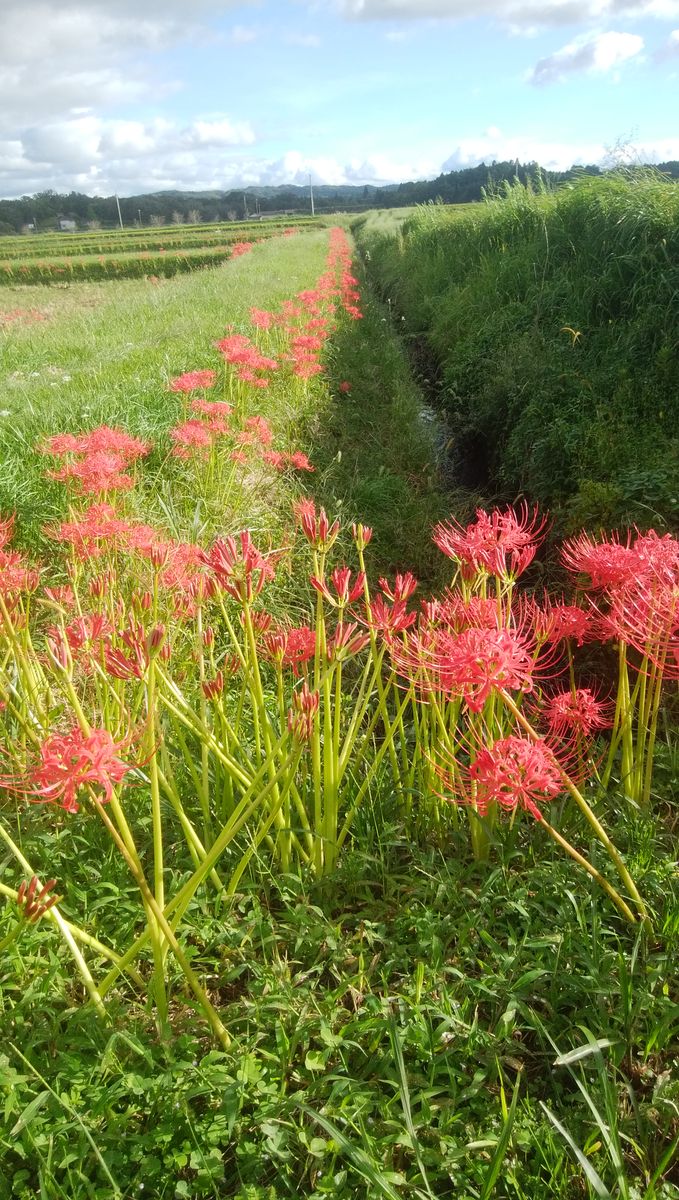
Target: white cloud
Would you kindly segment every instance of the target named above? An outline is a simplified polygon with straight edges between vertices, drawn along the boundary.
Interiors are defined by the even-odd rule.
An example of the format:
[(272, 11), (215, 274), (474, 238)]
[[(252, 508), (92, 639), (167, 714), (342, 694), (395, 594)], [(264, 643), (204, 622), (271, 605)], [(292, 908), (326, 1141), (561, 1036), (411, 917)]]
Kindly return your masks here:
[(673, 58), (679, 54), (679, 29), (671, 31), (664, 45), (657, 49), (654, 57), (658, 61), (662, 61), (668, 59)]
[(483, 16), (493, 17), (516, 29), (587, 22), (626, 17), (637, 19), (648, 17), (671, 19), (679, 15), (679, 0), (448, 0), (447, 0), (337, 0), (340, 12), (347, 18), (356, 20), (409, 19), (413, 20), (433, 18), (462, 19)]
[(189, 143), (204, 146), (231, 146), (252, 144), (256, 139), (250, 123), (241, 121), (235, 122), (225, 118), (210, 121), (204, 120), (196, 120), (186, 130), (184, 136)]
[(84, 107), (92, 112), (145, 99), (157, 99), (180, 85), (158, 78), (153, 56), (179, 43), (203, 44), (217, 36), (205, 21), (233, 6), (238, 0), (193, 0), (189, 6), (184, 0), (136, 0), (62, 0), (57, 4), (47, 0), (0, 0), (2, 15), (2, 35), (0, 39), (0, 135), (14, 135), (19, 128), (42, 119), (53, 120)]
[(319, 35), (311, 33), (306, 34), (302, 33), (292, 33), (285, 35), (284, 40), (286, 44), (299, 46), (305, 48), (317, 48), (321, 46), (322, 40)]
[(26, 129), (19, 138), (0, 142), (0, 195), (8, 196), (28, 193), (48, 187), (62, 191), (83, 190), (102, 194), (155, 190), (159, 176), (167, 187), (191, 187), (221, 186), (220, 177), (226, 171), (231, 172), (231, 158), (235, 149), (254, 144), (255, 134), (249, 123), (218, 116), (196, 120), (186, 125), (160, 118), (148, 122), (108, 120), (89, 114), (66, 120), (42, 123)]
[(251, 43), (257, 40), (259, 36), (259, 31), (257, 28), (240, 25), (234, 25), (230, 31), (228, 37), (231, 42), (236, 45), (243, 45)]
[(607, 152), (602, 143), (577, 143), (547, 142), (527, 136), (507, 136), (495, 127), (490, 127), (481, 137), (462, 139), (445, 161), (442, 168), (444, 172), (496, 161), (500, 162), (517, 160), (522, 163), (539, 162), (545, 169), (564, 170), (577, 163), (594, 164), (601, 162)]
[[(257, 157), (244, 151), (242, 144), (201, 141), (194, 124), (181, 128), (172, 122), (102, 122), (87, 116), (65, 128), (53, 125), (34, 133), (27, 145), (14, 140), (0, 141), (0, 196), (17, 196), (51, 188), (59, 192), (80, 191), (96, 195), (129, 195), (166, 190), (225, 190), (251, 185), (308, 185), (310, 175), (314, 184), (380, 185), (418, 179), (433, 179), (442, 172), (498, 161), (538, 162), (548, 169), (563, 170), (575, 164), (609, 164), (610, 154), (602, 143), (545, 141), (527, 136), (509, 136), (493, 125), (480, 136), (460, 140), (445, 160), (432, 154), (397, 157), (379, 153), (344, 160), (333, 156), (309, 156), (294, 148), (275, 158)], [(679, 159), (679, 137), (625, 147), (625, 160), (654, 163)], [(217, 128), (223, 123), (215, 119), (205, 123)]]
[(535, 85), (546, 85), (562, 81), (571, 75), (580, 73), (601, 74), (609, 72), (642, 52), (644, 45), (643, 38), (637, 35), (614, 31), (578, 37), (552, 54), (538, 61), (527, 77)]

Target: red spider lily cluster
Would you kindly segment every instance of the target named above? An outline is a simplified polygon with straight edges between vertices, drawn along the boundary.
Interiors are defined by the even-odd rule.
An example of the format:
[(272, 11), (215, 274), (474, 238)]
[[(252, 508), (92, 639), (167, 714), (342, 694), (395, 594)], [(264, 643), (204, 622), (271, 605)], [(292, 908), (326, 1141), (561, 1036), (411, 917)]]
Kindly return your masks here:
[[(357, 522), (349, 531), (308, 497), (296, 501), (282, 548), (250, 528), (185, 541), (135, 516), (135, 472), (151, 445), (123, 431), (103, 426), (85, 433), (53, 435), (41, 447), (57, 464), (49, 473), (69, 488), (71, 511), (45, 531), (56, 549), (42, 571), (12, 546), (14, 519), (0, 516), (0, 789), (73, 815), (84, 810), (105, 825), (140, 889), (157, 1008), (167, 1012), (165, 964), (169, 947), (223, 1045), (218, 1019), (175, 935), (197, 890), (221, 896), (265, 855), (276, 870), (321, 875), (333, 871), (363, 800), (387, 789), (411, 833), (458, 837), (467, 830), (476, 859), (487, 859), (503, 813), (518, 821), (526, 814), (597, 880), (627, 920), (646, 919), (642, 900), (621, 858), (579, 788), (604, 765), (605, 783), (619, 773), (630, 796), (648, 799), (661, 687), (678, 676), (679, 541), (649, 533), (597, 541), (584, 536), (567, 543), (562, 556), (577, 582), (573, 598), (538, 597), (525, 583), (545, 538), (546, 520), (526, 505), (479, 512), (467, 527), (452, 519), (435, 527), (434, 542), (451, 562), (450, 585), (438, 596), (420, 598), (418, 580), (407, 570), (372, 583), (367, 558), (373, 531)], [(217, 343), (218, 365), (189, 370), (169, 383), (187, 409), (170, 433), (171, 455), (190, 464), (174, 477), (212, 485), (244, 464), (267, 470), (312, 470), (304, 452), (275, 446), (275, 431), (257, 405), (269, 383), (305, 393), (308, 379), (320, 373), (335, 321), (360, 319), (360, 299), (345, 234), (333, 230), (325, 270), (315, 285), (273, 311), (252, 309), (249, 331), (231, 330)], [(597, 836), (623, 884), (624, 897), (549, 821), (556, 797), (570, 798), (581, 814), (587, 837)], [(620, 689), (610, 701), (578, 664), (582, 646), (617, 642)], [(307, 597), (284, 619), (279, 605), (290, 576), (308, 578)], [(53, 901), (37, 884), (27, 901), (32, 917)], [(183, 881), (173, 896), (168, 845)], [(226, 847), (242, 855), (227, 866)], [(80, 970), (91, 997), (92, 979)]]
[(78, 435), (66, 434), (54, 435), (46, 440), (42, 447), (43, 453), (63, 460), (61, 467), (48, 473), (50, 477), (61, 482), (74, 482), (83, 494), (99, 494), (133, 487), (135, 482), (128, 469), (134, 462), (150, 453), (151, 445), (118, 429), (101, 426), (88, 433)]
[(223, 381), (215, 368), (203, 368), (187, 372), (170, 381), (170, 390), (192, 396), (189, 416), (170, 431), (173, 455), (195, 464), (198, 459), (210, 459), (217, 446), (224, 446), (232, 463), (250, 465), (253, 455), (275, 471), (313, 471), (313, 467), (304, 451), (279, 449), (273, 446), (273, 434), (263, 416), (242, 416), (249, 406), (251, 394), (269, 388), (274, 377), (288, 385), (296, 379), (306, 380), (325, 371), (322, 357), (338, 308), (353, 318), (360, 316), (355, 278), (350, 274), (350, 250), (343, 230), (332, 230), (326, 267), (315, 288), (302, 291), (293, 300), (285, 301), (277, 312), (252, 307), (250, 314), (252, 334), (232, 330), (214, 344), (225, 365), (228, 401), (213, 398)]

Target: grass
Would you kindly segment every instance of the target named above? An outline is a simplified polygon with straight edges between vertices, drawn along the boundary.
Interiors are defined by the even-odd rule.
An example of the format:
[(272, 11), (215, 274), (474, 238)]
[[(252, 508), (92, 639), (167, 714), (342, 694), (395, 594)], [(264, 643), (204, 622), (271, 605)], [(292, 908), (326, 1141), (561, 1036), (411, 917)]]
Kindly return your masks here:
[(676, 481), (679, 411), (676, 398), (677, 246), (679, 242), (679, 193), (674, 185), (649, 174), (584, 179), (549, 198), (516, 185), (503, 197), (461, 213), (438, 206), (423, 206), (400, 231), (367, 224), (357, 231), (380, 289), (406, 318), (409, 336), (423, 340), (440, 368), (440, 395), (456, 430), (460, 455), (479, 482), (507, 499), (523, 493), (556, 510), (561, 530), (616, 523), (676, 527), (679, 515)]
[[(573, 870), (551, 841), (519, 819), (492, 847), (492, 866), (471, 863), (463, 824), (412, 822), (406, 832), (384, 771), (357, 813), (353, 842), (334, 874), (318, 882), (281, 873), (256, 854), (232, 901), (197, 893), (185, 918), (185, 946), (233, 1038), (230, 1049), (214, 1050), (188, 992), (174, 978), (170, 1036), (160, 1036), (151, 1012), (131, 989), (113, 990), (108, 1025), (98, 1021), (47, 922), (27, 926), (0, 959), (0, 1200), (87, 1200), (100, 1195), (277, 1200), (303, 1196), (358, 1200), (462, 1197), (466, 1200), (574, 1200), (597, 1195), (623, 1200), (671, 1200), (678, 1196), (679, 1002), (676, 985), (679, 890), (674, 858), (676, 746), (661, 747), (653, 817), (642, 815), (613, 789), (597, 806), (652, 909), (654, 935), (626, 926), (587, 875)], [(267, 243), (226, 268), (151, 286), (140, 281), (5, 293), (7, 307), (49, 307), (49, 321), (4, 331), (1, 411), (9, 410), (0, 457), (0, 514), (17, 506), (27, 542), (43, 548), (42, 525), (64, 509), (61, 488), (44, 482), (34, 443), (45, 434), (108, 422), (162, 442), (182, 407), (166, 381), (186, 370), (215, 365), (209, 347), (227, 323), (246, 330), (250, 305), (273, 307), (316, 279), (325, 258), (326, 236), (309, 232), (288, 242)], [(362, 321), (341, 320), (333, 340), (328, 377), (291, 396), (274, 384), (260, 400), (279, 437), (308, 451), (319, 469), (306, 483), (329, 511), (376, 526), (370, 556), (376, 571), (413, 568), (431, 585), (439, 583), (427, 525), (463, 498), (443, 494), (436, 471), (436, 421), (421, 419), (421, 400), (388, 308), (366, 295)], [(139, 904), (132, 879), (96, 821), (21, 804), (0, 792), (4, 818), (41, 873), (59, 878), (65, 914), (77, 914), (100, 939), (125, 946), (138, 928)], [(224, 532), (245, 522), (274, 532), (296, 489), (289, 482), (254, 477), (208, 516)], [(192, 479), (177, 466), (169, 492), (158, 490), (162, 452), (144, 476), (142, 508), (153, 518), (175, 497), (181, 520), (190, 512)], [(167, 818), (167, 895), (182, 881), (186, 855), (181, 835)], [(554, 819), (569, 837), (583, 836), (577, 816), (563, 800)], [(151, 820), (140, 803), (134, 815), (145, 860), (152, 848)], [(279, 609), (299, 602), (294, 576), (278, 593)], [(7, 904), (0, 915), (0, 939), (15, 919)]]
[[(574, 1145), (610, 1195), (668, 1200), (678, 1194), (671, 1150), (678, 1088), (671, 1074), (679, 1026), (676, 996), (672, 996), (672, 946), (630, 939), (582, 879), (575, 880), (545, 844), (518, 848), (489, 875), (481, 876), (460, 859), (453, 844), (423, 850), (404, 843), (397, 826), (386, 824), (378, 838), (367, 822), (358, 848), (323, 892), (309, 891), (293, 880), (270, 880), (242, 893), (218, 923), (194, 912), (194, 962), (210, 964), (213, 990), (236, 1036), (232, 1054), (209, 1050), (193, 1032), (190, 1011), (176, 1011), (173, 1043), (158, 1045), (142, 1010), (119, 1009), (108, 1032), (77, 1008), (48, 942), (38, 931), (2, 969), (5, 1127), (0, 1143), (5, 1196), (85, 1197), (109, 1186), (107, 1171), (124, 1197), (143, 1191), (157, 1197), (245, 1196), (248, 1186), (279, 1197), (332, 1195), (344, 1200), (373, 1197), (492, 1196), (515, 1200), (592, 1195)], [(652, 834), (654, 855), (647, 860), (644, 884), (658, 906), (659, 926), (677, 907), (676, 884), (662, 863), (667, 846)], [(124, 920), (126, 896), (107, 889), (113, 920)], [(58, 857), (74, 852), (66, 829), (55, 839)]]
[[(44, 461), (34, 448), (46, 434), (94, 426), (103, 422), (124, 427), (137, 436), (160, 442), (182, 412), (181, 396), (168, 391), (168, 381), (186, 370), (219, 365), (219, 356), (211, 344), (225, 333), (227, 325), (249, 330), (249, 310), (252, 305), (276, 307), (294, 291), (311, 286), (324, 265), (326, 233), (320, 232), (258, 246), (246, 258), (229, 262), (225, 267), (155, 284), (144, 281), (116, 281), (103, 285), (77, 284), (55, 292), (52, 288), (0, 289), (0, 308), (34, 308), (47, 313), (48, 320), (36, 325), (13, 324), (0, 335), (0, 423), (4, 437), (0, 466), (0, 511), (17, 511), (24, 539), (40, 544), (40, 529), (64, 509), (63, 488), (44, 481)], [(292, 434), (300, 419), (280, 397), (277, 432)], [(157, 473), (161, 459), (151, 463)]]

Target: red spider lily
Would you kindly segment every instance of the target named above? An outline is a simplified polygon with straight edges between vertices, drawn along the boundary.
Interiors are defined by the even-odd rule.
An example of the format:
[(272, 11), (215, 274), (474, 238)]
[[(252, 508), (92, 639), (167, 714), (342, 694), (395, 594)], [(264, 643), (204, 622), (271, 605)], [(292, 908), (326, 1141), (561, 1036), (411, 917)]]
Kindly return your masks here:
[(269, 381), (267, 377), (257, 375), (254, 369), (247, 367), (243, 367), (237, 373), (237, 377), (240, 381), (261, 389), (269, 387)]
[(170, 591), (187, 595), (201, 601), (214, 594), (214, 580), (206, 574), (201, 548), (193, 543), (171, 543), (164, 567), (158, 578), (160, 586)]
[(359, 523), (354, 523), (352, 526), (352, 536), (358, 550), (361, 554), (366, 548), (372, 539), (373, 531), (371, 527), (365, 526)]
[(261, 416), (253, 416), (246, 419), (244, 427), (247, 432), (253, 435), (254, 440), (264, 447), (269, 447), (273, 439), (273, 434), (269, 425), (265, 418)]
[[(101, 803), (110, 801), (113, 790), (134, 767), (120, 759), (117, 754), (125, 747), (125, 742), (115, 742), (107, 730), (95, 729), (85, 735), (78, 726), (65, 733), (55, 733), (48, 736), (40, 748), (40, 759), (28, 774), (25, 785), (31, 801), (41, 803), (54, 802), (71, 814), (79, 811), (78, 794), (83, 788), (92, 788)], [(4, 787), (16, 786), (10, 782), (3, 780)]]
[(257, 328), (268, 329), (277, 324), (279, 319), (273, 312), (252, 307), (250, 310), (250, 319), (252, 324)]
[(198, 398), (191, 402), (191, 410), (199, 414), (207, 427), (213, 434), (227, 434), (231, 433), (228, 418), (232, 411), (231, 406), (224, 402), (211, 402)]
[(310, 581), (315, 590), (322, 595), (334, 607), (344, 607), (347, 603), (352, 603), (363, 594), (365, 582), (365, 576), (364, 572), (359, 572), (353, 585), (351, 585), (352, 571), (347, 567), (335, 568), (330, 577), (334, 593), (330, 589), (326, 580), (322, 580), (312, 576)]
[(288, 730), (296, 741), (300, 743), (309, 743), (313, 734), (315, 721), (319, 708), (319, 693), (310, 691), (306, 680), (300, 689), (292, 693), (292, 706), (288, 712)]
[(28, 884), (23, 880), (17, 891), (17, 904), (25, 920), (35, 924), (45, 913), (57, 903), (61, 898), (53, 893), (57, 883), (56, 879), (49, 879), (41, 888), (38, 876), (33, 876)]
[(318, 336), (308, 335), (298, 335), (292, 339), (291, 343), (293, 355), (297, 352), (313, 352), (320, 351), (324, 345), (324, 339)]
[(129, 523), (118, 517), (113, 507), (106, 503), (95, 503), (73, 520), (62, 523), (58, 526), (44, 529), (47, 535), (55, 540), (71, 544), (77, 556), (84, 559), (101, 555), (105, 549), (115, 549), (122, 537), (130, 528)]
[(126, 458), (116, 452), (97, 450), (66, 464), (57, 470), (48, 472), (49, 477), (57, 481), (66, 483), (73, 481), (78, 484), (82, 493), (94, 495), (117, 490), (128, 490), (134, 486), (134, 479), (124, 469), (127, 464)]
[(307, 455), (300, 451), (295, 451), (290, 453), (286, 456), (289, 466), (296, 470), (303, 470), (309, 472), (315, 472), (315, 468), (308, 459)]
[(366, 633), (357, 633), (358, 625), (354, 623), (348, 623), (338, 622), (335, 631), (327, 643), (327, 656), (329, 661), (342, 661), (355, 656), (369, 644), (370, 636)]
[(232, 243), (231, 250), (231, 257), (234, 258), (245, 255), (251, 251), (255, 243), (244, 241)]
[(130, 629), (126, 630), (119, 634), (116, 646), (109, 642), (104, 648), (105, 669), (113, 677), (123, 680), (133, 678), (142, 679), (145, 675), (149, 665), (151, 654), (151, 647), (143, 625), (133, 623)]
[(286, 467), (292, 467), (296, 470), (316, 470), (308, 459), (306, 454), (302, 454), (301, 450), (294, 450), (292, 454), (284, 454), (279, 450), (265, 450), (262, 456), (264, 461), (277, 470), (286, 470)]
[(615, 639), (635, 648), (640, 654), (660, 668), (667, 678), (676, 678), (675, 661), (679, 645), (679, 579), (673, 584), (656, 581), (640, 575), (633, 587), (621, 587), (611, 595), (608, 611), (602, 615), (601, 622)]
[(238, 540), (232, 536), (216, 540), (209, 552), (201, 552), (202, 561), (213, 571), (219, 585), (229, 594), (239, 600), (250, 601), (262, 591), (265, 583), (275, 575), (275, 568), (271, 557), (267, 558), (257, 549), (252, 541), (249, 531), (242, 531), (238, 536)]
[(393, 602), (406, 601), (411, 598), (418, 586), (418, 581), (412, 573), (408, 572), (404, 574), (397, 573), (392, 587), (386, 579), (381, 576), (379, 580), (379, 587), (387, 598)]
[(189, 393), (196, 390), (203, 390), (213, 386), (217, 378), (216, 371), (209, 369), (203, 369), (184, 373), (170, 381), (169, 388), (173, 392)]
[(340, 523), (336, 520), (331, 525), (323, 507), (317, 514), (314, 502), (307, 498), (299, 501), (294, 505), (294, 510), (304, 534), (311, 545), (319, 552), (327, 552), (333, 545), (340, 531)]
[(652, 530), (647, 534), (638, 536), (634, 545), (634, 550), (640, 566), (641, 573), (668, 585), (675, 585), (679, 583), (679, 540), (668, 534), (660, 536)]
[(303, 359), (305, 360), (297, 360), (292, 372), (297, 378), (308, 379), (313, 377), (322, 373), (324, 369), (322, 365), (316, 361)]
[(614, 586), (634, 581), (638, 568), (638, 559), (630, 543), (630, 534), (625, 543), (621, 543), (617, 535), (613, 535), (610, 541), (595, 542), (587, 533), (583, 533), (565, 542), (561, 554), (562, 561), (569, 570), (580, 575), (589, 575), (591, 587), (596, 589)]
[(166, 534), (152, 526), (144, 523), (137, 522), (128, 524), (121, 537), (120, 542), (127, 552), (137, 554), (162, 566), (175, 549), (176, 543), (168, 540)]
[(216, 347), (220, 351), (227, 362), (253, 371), (276, 370), (279, 365), (277, 361), (261, 353), (251, 340), (243, 335), (234, 334), (216, 343)]
[(496, 600), (477, 596), (472, 596), (467, 599), (457, 593), (447, 591), (441, 600), (435, 601), (433, 609), (426, 613), (427, 619), (446, 627), (456, 633), (469, 628), (484, 629), (498, 629), (500, 625), (500, 617)]
[(239, 334), (233, 334), (222, 340), (215, 343), (216, 347), (222, 354), (228, 363), (246, 363), (253, 348), (250, 338)]
[(442, 552), (459, 563), (465, 575), (472, 576), (480, 570), (504, 579), (516, 579), (532, 561), (545, 532), (546, 518), (539, 519), (537, 507), (531, 512), (524, 503), (518, 509), (494, 510), (490, 514), (477, 509), (476, 520), (464, 528), (454, 521), (441, 522), (434, 529), (433, 540)]
[(348, 381), (343, 381), (339, 383), (338, 389), (342, 394), (347, 394), (351, 391), (352, 387), (351, 383)]
[(44, 599), (64, 609), (72, 608), (75, 603), (75, 593), (73, 589), (70, 585), (64, 585), (53, 587), (44, 587)]
[(68, 454), (91, 455), (100, 453), (115, 455), (125, 463), (129, 463), (147, 455), (152, 448), (150, 443), (142, 441), (123, 430), (104, 425), (84, 434), (60, 434), (48, 438), (41, 448), (42, 452), (56, 456)]
[(214, 441), (214, 431), (201, 421), (197, 419), (189, 419), (170, 430), (169, 435), (174, 444), (172, 452), (174, 456), (187, 459), (196, 454), (206, 457), (209, 453)]
[(543, 721), (551, 732), (564, 739), (577, 735), (588, 737), (594, 732), (611, 726), (612, 722), (608, 711), (609, 707), (605, 702), (599, 700), (590, 688), (581, 688), (573, 690), (564, 690), (556, 693), (544, 701), (541, 714)]
[[(85, 646), (90, 652), (99, 649), (104, 641), (109, 637), (112, 631), (110, 621), (102, 615), (96, 613), (79, 616), (65, 628), (64, 632), (71, 655), (75, 658)], [(50, 635), (55, 635), (56, 631), (52, 630)]]
[[(265, 634), (271, 627), (273, 619), (270, 613), (263, 610), (253, 610), (250, 615), (253, 628), (257, 634)], [(244, 615), (240, 613), (241, 623), (244, 623)]]
[(508, 629), (481, 629), (471, 627), (457, 634), (440, 629), (410, 635), (405, 644), (394, 642), (391, 651), (396, 669), (410, 681), (425, 695), (433, 690), (449, 695), (462, 697), (472, 711), (480, 712), (491, 694), (502, 690), (528, 692), (532, 691), (534, 666), (532, 654), (533, 645), (528, 637)]
[(61, 628), (54, 626), (47, 631), (46, 641), (48, 653), (54, 665), (60, 670), (66, 672), (70, 671), (72, 664), (72, 660), (71, 653), (67, 637)]
[(293, 671), (297, 677), (300, 673), (300, 668), (314, 657), (316, 649), (316, 633), (307, 625), (299, 627), (280, 626), (266, 634), (263, 639), (262, 648), (263, 656), (276, 663), (281, 667), (292, 667)]
[(222, 671), (218, 671), (212, 680), (207, 680), (202, 683), (202, 690), (206, 699), (214, 700), (219, 698), (223, 694), (224, 688), (224, 675)]
[(552, 644), (571, 639), (579, 646), (596, 636), (594, 616), (591, 610), (585, 610), (576, 605), (571, 605), (561, 602), (553, 602), (549, 596), (545, 595), (542, 604), (534, 606), (534, 624), (538, 638)]
[(89, 593), (95, 599), (101, 600), (106, 596), (115, 594), (117, 585), (117, 576), (115, 570), (110, 570), (94, 576), (90, 579), (88, 586)]
[(417, 619), (417, 613), (407, 611), (407, 602), (402, 599), (391, 604), (387, 603), (383, 597), (378, 595), (372, 598), (365, 616), (356, 613), (357, 618), (388, 638), (393, 634), (402, 632), (413, 626)]
[(34, 591), (38, 587), (40, 576), (38, 569), (27, 565), (22, 555), (15, 551), (7, 551), (0, 549), (0, 593), (5, 599), (22, 593)]
[(479, 812), (485, 814), (491, 802), (496, 802), (510, 812), (522, 807), (537, 819), (541, 819), (540, 803), (553, 798), (563, 791), (562, 774), (554, 755), (544, 740), (534, 740), (511, 735), (480, 750), (470, 768), (470, 776), (477, 786), (476, 798)]

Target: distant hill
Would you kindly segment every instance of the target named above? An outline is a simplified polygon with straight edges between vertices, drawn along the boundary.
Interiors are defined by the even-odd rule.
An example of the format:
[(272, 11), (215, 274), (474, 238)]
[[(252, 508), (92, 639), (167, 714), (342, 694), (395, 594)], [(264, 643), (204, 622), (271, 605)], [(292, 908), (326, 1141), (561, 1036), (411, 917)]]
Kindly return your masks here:
[[(484, 190), (518, 178), (523, 182), (534, 181), (549, 189), (583, 174), (601, 174), (601, 168), (595, 165), (577, 165), (564, 172), (545, 171), (537, 164), (508, 161), (486, 163), (441, 174), (436, 179), (385, 185), (313, 185), (316, 213), (408, 206), (437, 200), (453, 204), (480, 200)], [(165, 191), (120, 198), (120, 209), (125, 226), (236, 220), (275, 213), (310, 213), (309, 186), (283, 185), (279, 186), (248, 186), (240, 189), (199, 191)], [(74, 220), (77, 228), (117, 226), (118, 216), (115, 196), (100, 198), (77, 193), (61, 194), (50, 190), (13, 200), (0, 200), (0, 234), (15, 234), (34, 224), (40, 232), (55, 229), (60, 218)], [(679, 178), (679, 162), (667, 162), (653, 168), (673, 179)]]

